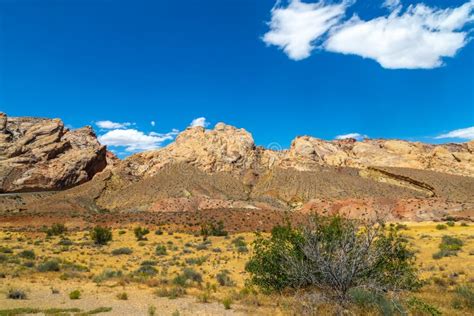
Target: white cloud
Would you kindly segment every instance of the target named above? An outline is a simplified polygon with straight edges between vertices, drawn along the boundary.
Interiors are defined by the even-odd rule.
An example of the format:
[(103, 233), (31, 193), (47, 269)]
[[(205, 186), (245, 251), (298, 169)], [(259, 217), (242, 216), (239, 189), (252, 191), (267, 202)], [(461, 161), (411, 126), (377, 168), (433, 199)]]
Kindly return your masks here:
[(156, 123), (155, 121), (151, 121), (150, 123), (153, 127), (157, 124)]
[(380, 17), (367, 21), (361, 20), (357, 15), (343, 24), (332, 29), (324, 46), (329, 51), (346, 54), (352, 54), (376, 60), (382, 67), (392, 69), (412, 69), (421, 68), (428, 69), (443, 66), (443, 57), (454, 57), (458, 51), (468, 43), (467, 32), (460, 31), (467, 23), (474, 20), (472, 12), (474, 8), (474, 0), (459, 7), (444, 9), (435, 9), (422, 4), (408, 7), (403, 13), (399, 6), (387, 16)]
[(196, 118), (190, 123), (190, 127), (195, 127), (197, 126), (206, 127), (211, 123), (207, 122), (205, 117), (198, 117), (200, 118)]
[(138, 151), (156, 149), (161, 147), (162, 143), (168, 140), (172, 140), (177, 135), (179, 131), (174, 129), (171, 132), (163, 134), (152, 132), (147, 135), (143, 132), (135, 129), (115, 129), (109, 131), (103, 135), (99, 136), (98, 138), (101, 143), (108, 146), (117, 147), (125, 147), (126, 152), (134, 152)]
[(338, 23), (343, 16), (348, 5), (348, 1), (344, 1), (338, 4), (327, 4), (322, 0), (315, 3), (304, 3), (299, 0), (290, 0), (288, 7), (281, 7), (278, 1), (276, 6), (272, 10), (272, 17), (269, 23), (270, 31), (263, 36), (263, 41), (268, 45), (274, 45), (279, 47), (287, 54), (290, 59), (299, 60), (309, 57), (312, 51), (315, 47), (315, 41), (327, 32), (330, 28)]
[(364, 138), (368, 138), (368, 136), (363, 134), (357, 133), (348, 133), (350, 134), (345, 134), (336, 136), (335, 139), (340, 140), (344, 139), (353, 138), (357, 140), (363, 140)]
[(400, 0), (385, 0), (382, 6), (389, 9), (394, 9), (400, 6), (401, 3)]
[(434, 138), (439, 139), (454, 138), (470, 140), (474, 140), (474, 126), (466, 128), (454, 130), (449, 132), (445, 134), (440, 135)]
[(105, 129), (120, 129), (128, 127), (134, 124), (128, 122), (122, 123), (113, 122), (109, 120), (105, 120), (103, 121), (98, 121), (94, 123), (100, 128)]

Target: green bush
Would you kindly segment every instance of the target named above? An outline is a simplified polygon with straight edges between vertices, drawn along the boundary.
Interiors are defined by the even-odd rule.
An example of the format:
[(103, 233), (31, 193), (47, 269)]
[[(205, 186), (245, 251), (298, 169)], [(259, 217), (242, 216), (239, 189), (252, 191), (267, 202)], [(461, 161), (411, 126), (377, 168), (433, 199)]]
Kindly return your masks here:
[(157, 245), (155, 249), (155, 254), (159, 256), (163, 256), (167, 254), (167, 250), (165, 245)]
[(339, 217), (323, 217), (315, 216), (303, 227), (294, 230), (290, 225), (276, 227), (268, 239), (258, 235), (255, 241), (253, 255), (245, 268), (250, 274), (250, 281), (264, 290), (269, 291), (281, 290), (288, 287), (297, 288), (317, 287), (324, 290), (339, 300), (346, 300), (348, 291), (353, 288), (357, 287), (377, 289), (379, 292), (400, 289), (414, 289), (420, 286), (416, 271), (414, 254), (407, 247), (406, 240), (400, 236), (394, 227), (388, 228), (382, 223), (372, 223), (350, 220)]
[(463, 245), (463, 241), (458, 238), (445, 235), (445, 236), (442, 237), (442, 240), (439, 246), (439, 251), (433, 254), (433, 259), (440, 259), (444, 257), (455, 256), (457, 256), (457, 253), (461, 250)]
[(18, 254), (18, 256), (27, 259), (34, 260), (36, 257), (35, 252), (32, 250), (24, 250)]
[(224, 306), (224, 307), (226, 310), (230, 310), (231, 308), (231, 304), (232, 306), (233, 301), (231, 297), (227, 297), (223, 299), (222, 302)]
[(420, 314), (423, 315), (437, 316), (441, 316), (442, 314), (437, 308), (415, 297), (411, 297), (407, 302), (407, 304), (410, 310), (416, 315)]
[(129, 255), (133, 253), (133, 250), (127, 247), (121, 247), (123, 248), (119, 248), (112, 250), (111, 254), (115, 256), (118, 255)]
[(51, 228), (47, 229), (46, 232), (47, 236), (56, 236), (63, 235), (67, 230), (64, 224), (56, 223), (52, 225)]
[(117, 299), (122, 300), (128, 300), (128, 294), (125, 292), (123, 292), (116, 295)]
[(108, 242), (112, 240), (112, 231), (108, 228), (103, 227), (99, 226), (96, 226), (91, 232), (91, 237), (95, 244), (100, 245), (106, 245)]
[(60, 271), (60, 265), (58, 260), (49, 260), (40, 264), (37, 269), (38, 269), (39, 272), (55, 272)]
[(202, 224), (200, 234), (206, 238), (209, 236), (227, 236), (229, 232), (225, 231), (225, 230), (223, 221), (220, 221), (216, 223), (213, 222), (207, 223)]
[(182, 273), (177, 276), (173, 279), (173, 283), (180, 286), (187, 286), (189, 280), (190, 281), (198, 283), (201, 283), (203, 279), (201, 274), (190, 268), (185, 268), (182, 272)]
[(235, 284), (232, 280), (229, 275), (231, 273), (227, 270), (223, 270), (216, 274), (216, 279), (219, 285), (222, 286), (226, 286), (231, 287), (229, 286), (234, 286)]
[(79, 290), (75, 290), (69, 293), (69, 298), (72, 300), (76, 300), (80, 299), (81, 295), (81, 292)]
[(455, 226), (455, 222), (453, 221), (449, 221), (445, 223), (447, 224), (446, 225), (450, 227), (451, 227)]
[(437, 224), (436, 227), (437, 230), (446, 230), (447, 228), (447, 226), (443, 224)]
[(176, 298), (184, 296), (186, 294), (186, 290), (182, 287), (178, 286), (173, 286), (175, 287), (167, 288), (163, 288), (156, 290), (155, 294), (159, 297), (167, 297), (170, 299), (176, 299)]
[(147, 276), (153, 276), (157, 274), (158, 272), (156, 268), (155, 268), (151, 265), (141, 265), (136, 271), (135, 273), (140, 275)]
[(146, 235), (149, 234), (149, 230), (147, 228), (137, 227), (134, 230), (135, 237), (136, 237), (138, 242), (139, 241), (147, 240)]
[(20, 289), (9, 289), (7, 293), (7, 298), (10, 299), (19, 300), (23, 300), (27, 299), (27, 297), (26, 292)]
[(474, 309), (474, 287), (471, 285), (460, 285), (455, 288), (455, 295), (462, 305), (469, 309)]

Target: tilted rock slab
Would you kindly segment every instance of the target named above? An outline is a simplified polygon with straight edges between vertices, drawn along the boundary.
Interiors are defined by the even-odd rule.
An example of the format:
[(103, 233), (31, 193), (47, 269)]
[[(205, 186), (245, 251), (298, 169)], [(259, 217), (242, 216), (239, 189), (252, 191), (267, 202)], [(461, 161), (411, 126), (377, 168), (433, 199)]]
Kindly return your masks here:
[(22, 117), (7, 117), (5, 113), (0, 113), (0, 192), (10, 192), (56, 190), (67, 188), (88, 181), (98, 172), (104, 169), (107, 164), (106, 158), (107, 152), (106, 148), (97, 141), (96, 136), (91, 127), (86, 127), (71, 131), (65, 127), (62, 121), (58, 119), (49, 119)]

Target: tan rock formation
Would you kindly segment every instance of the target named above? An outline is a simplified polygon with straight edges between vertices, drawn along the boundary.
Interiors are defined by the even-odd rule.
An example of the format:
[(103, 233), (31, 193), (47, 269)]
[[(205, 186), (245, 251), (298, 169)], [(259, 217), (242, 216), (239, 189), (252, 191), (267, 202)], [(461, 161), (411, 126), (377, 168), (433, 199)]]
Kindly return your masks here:
[(20, 118), (10, 118), (0, 112), (0, 192), (54, 190), (67, 188), (84, 182), (91, 179), (96, 173), (104, 169), (106, 165), (106, 147), (99, 144), (91, 127), (86, 127), (71, 131), (65, 128), (63, 122), (58, 119), (45, 119), (24, 117)]

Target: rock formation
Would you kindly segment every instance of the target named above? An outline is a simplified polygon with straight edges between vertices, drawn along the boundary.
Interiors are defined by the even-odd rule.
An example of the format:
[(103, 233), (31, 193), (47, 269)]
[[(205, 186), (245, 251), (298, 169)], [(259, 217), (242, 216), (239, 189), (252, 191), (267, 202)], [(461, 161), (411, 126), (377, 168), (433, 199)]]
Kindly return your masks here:
[(65, 127), (62, 121), (58, 119), (47, 119), (23, 117), (21, 118), (7, 117), (4, 113), (0, 113), (0, 192), (56, 190), (67, 188), (87, 181), (106, 167), (106, 148), (99, 143), (91, 127), (86, 127), (71, 131)]

